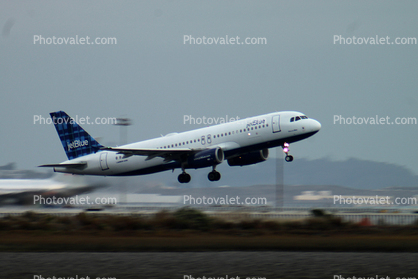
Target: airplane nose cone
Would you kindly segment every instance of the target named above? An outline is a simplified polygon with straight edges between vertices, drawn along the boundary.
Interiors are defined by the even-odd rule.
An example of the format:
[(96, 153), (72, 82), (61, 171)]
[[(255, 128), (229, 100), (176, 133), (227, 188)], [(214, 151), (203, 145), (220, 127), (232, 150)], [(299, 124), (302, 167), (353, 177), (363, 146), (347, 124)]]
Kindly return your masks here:
[(318, 132), (321, 128), (321, 123), (319, 121), (311, 119), (313, 120), (312, 123), (312, 130)]

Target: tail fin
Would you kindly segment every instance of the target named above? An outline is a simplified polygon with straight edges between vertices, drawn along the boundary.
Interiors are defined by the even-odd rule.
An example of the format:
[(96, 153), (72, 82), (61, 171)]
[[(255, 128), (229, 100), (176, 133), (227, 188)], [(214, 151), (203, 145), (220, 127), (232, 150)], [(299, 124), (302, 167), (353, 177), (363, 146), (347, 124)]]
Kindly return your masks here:
[(63, 111), (56, 112), (51, 112), (50, 114), (58, 134), (67, 156), (69, 160), (82, 156), (90, 154), (95, 153), (100, 150), (103, 146), (100, 144), (92, 137), (80, 126), (69, 116)]

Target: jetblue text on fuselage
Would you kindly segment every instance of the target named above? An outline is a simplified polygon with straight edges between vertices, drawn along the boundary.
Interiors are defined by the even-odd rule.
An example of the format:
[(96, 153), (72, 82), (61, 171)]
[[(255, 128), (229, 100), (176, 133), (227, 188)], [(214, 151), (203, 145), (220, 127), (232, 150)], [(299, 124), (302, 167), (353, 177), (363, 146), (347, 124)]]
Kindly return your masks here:
[(247, 124), (246, 128), (248, 128), (254, 126), (262, 125), (266, 123), (266, 120), (264, 119), (257, 120), (259, 119), (255, 120), (254, 120), (248, 123)]

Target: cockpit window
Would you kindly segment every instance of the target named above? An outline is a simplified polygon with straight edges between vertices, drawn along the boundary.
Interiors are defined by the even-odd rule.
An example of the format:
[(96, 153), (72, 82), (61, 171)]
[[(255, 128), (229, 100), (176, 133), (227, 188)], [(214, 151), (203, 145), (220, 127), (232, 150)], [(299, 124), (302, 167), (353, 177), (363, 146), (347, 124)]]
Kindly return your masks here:
[(303, 115), (304, 116), (300, 116), (292, 117), (290, 120), (290, 122), (298, 121), (302, 119), (308, 119), (308, 117)]

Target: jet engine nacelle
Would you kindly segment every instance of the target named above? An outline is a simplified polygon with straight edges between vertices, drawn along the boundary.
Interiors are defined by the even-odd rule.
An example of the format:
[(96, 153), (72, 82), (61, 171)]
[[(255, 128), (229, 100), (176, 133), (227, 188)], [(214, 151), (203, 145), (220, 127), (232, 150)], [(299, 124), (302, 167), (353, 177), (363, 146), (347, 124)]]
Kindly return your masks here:
[(201, 151), (188, 158), (187, 164), (189, 168), (203, 168), (213, 166), (222, 163), (224, 159), (224, 153), (222, 149), (218, 147), (216, 148)]
[(241, 166), (254, 164), (267, 160), (269, 153), (268, 149), (263, 149), (261, 150), (255, 151), (235, 157), (228, 159), (228, 162), (229, 166)]

